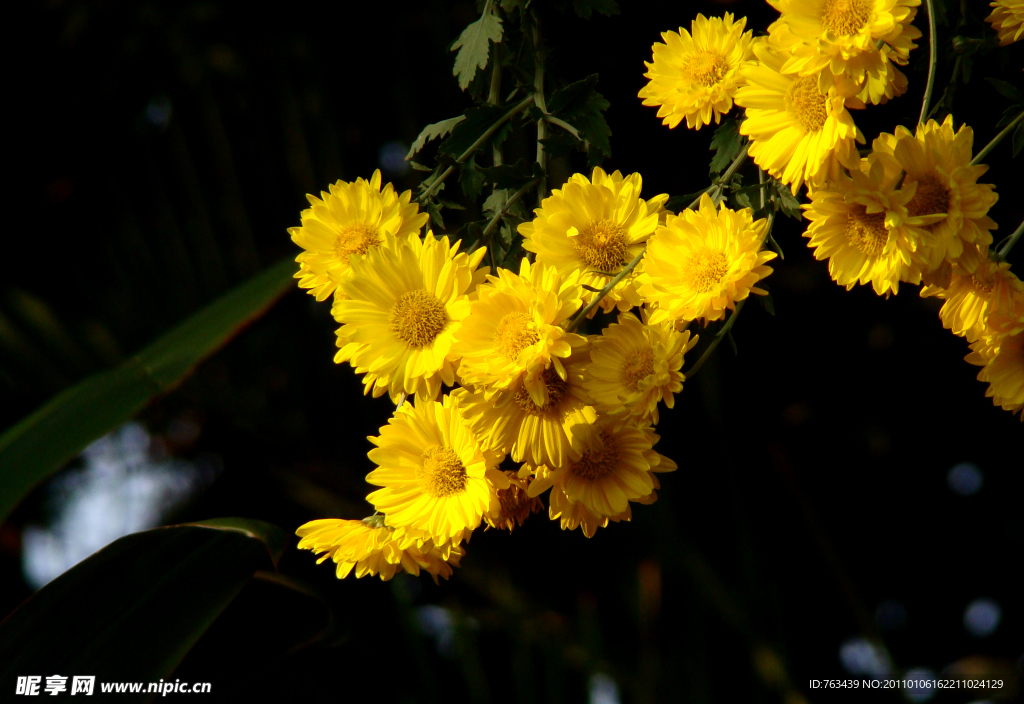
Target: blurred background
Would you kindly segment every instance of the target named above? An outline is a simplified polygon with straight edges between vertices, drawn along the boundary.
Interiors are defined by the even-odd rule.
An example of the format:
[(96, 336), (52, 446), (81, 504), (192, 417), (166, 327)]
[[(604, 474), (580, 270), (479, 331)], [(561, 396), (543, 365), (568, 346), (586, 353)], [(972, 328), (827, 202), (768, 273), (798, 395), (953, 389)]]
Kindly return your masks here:
[[(664, 476), (658, 502), (588, 539), (537, 514), (515, 533), (477, 531), (454, 578), (436, 587), (428, 578), (338, 580), (309, 553), (289, 548), (279, 565), (305, 592), (258, 580), (248, 586), (186, 658), (175, 677), (213, 683), (214, 699), (269, 693), (279, 700), (344, 699), (369, 691), (385, 702), (714, 702), (839, 701), (808, 688), (808, 679), (909, 672), (932, 676), (955, 670), (1005, 676), (1007, 701), (1019, 695), (1024, 652), (1022, 423), (987, 400), (964, 341), (941, 328), (936, 300), (919, 298), (911, 286), (886, 301), (865, 288), (843, 291), (803, 244), (801, 223), (783, 219), (774, 234), (786, 254), (769, 280), (776, 315), (752, 305), (734, 330), (738, 355), (725, 344), (661, 417), (659, 450), (677, 460), (680, 471)], [(470, 104), (451, 74), (450, 42), (479, 14), (474, 2), (290, 3), (259, 11), (251, 2), (50, 0), (23, 5), (9, 73), (8, 232), (0, 261), (0, 428), (7, 428), (73, 383), (115, 365), (210, 301), (297, 249), (287, 235), (311, 192), (379, 170), (402, 191), (419, 182), (402, 159), (422, 126), (459, 114)], [(335, 329), (328, 307), (295, 288), (175, 390), (89, 449), (25, 501), (0, 529), (0, 615), (98, 548), (131, 531), (218, 516), (244, 516), (293, 529), (312, 518), (367, 516), (368, 441), (394, 410), (386, 398), (367, 399), (350, 367), (333, 365)], [(643, 173), (645, 195), (691, 193), (705, 186), (711, 131), (668, 130), (637, 97), (653, 41), (697, 15), (733, 11), (762, 33), (776, 14), (765, 2), (622, 3), (621, 15), (583, 20), (540, 3), (553, 73), (568, 83), (598, 72), (613, 136), (609, 169)], [(1006, 103), (982, 78), (1020, 79), (1021, 44), (976, 58), (970, 82), (957, 88), (953, 116), (974, 126), (978, 148), (990, 140)], [(909, 95), (855, 116), (867, 137), (917, 122), (927, 48), (911, 58)], [(991, 155), (988, 178), (1003, 196), (991, 214), (1006, 235), (1024, 218), (1020, 171), (1006, 142)], [(983, 33), (984, 4), (949, 1), (943, 47), (956, 31)], [(872, 693), (871, 701), (972, 701), (979, 697), (918, 691)], [(970, 5), (974, 23), (955, 31), (960, 5)], [(949, 61), (938, 77), (937, 96), (949, 79)], [(560, 166), (566, 175), (584, 167), (570, 160)]]

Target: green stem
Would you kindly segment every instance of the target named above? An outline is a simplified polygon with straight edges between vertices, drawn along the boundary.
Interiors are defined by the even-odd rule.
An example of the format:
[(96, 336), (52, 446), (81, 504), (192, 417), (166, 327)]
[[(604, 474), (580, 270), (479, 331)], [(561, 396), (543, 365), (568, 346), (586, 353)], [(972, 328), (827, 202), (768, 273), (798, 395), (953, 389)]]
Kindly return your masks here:
[(688, 209), (693, 209), (698, 206), (703, 195), (716, 188), (720, 188), (722, 184), (727, 183), (744, 162), (748, 155), (749, 143), (743, 147), (743, 148), (721, 177), (704, 190), (689, 204)]
[(594, 297), (576, 316), (571, 322), (567, 328), (567, 332), (573, 332), (587, 315), (598, 305), (603, 298), (608, 293), (620, 282), (633, 271), (643, 258), (646, 248), (628, 264), (605, 285)]
[[(456, 160), (456, 164), (463, 164), (481, 146), (504, 124), (513, 117), (524, 110), (534, 102), (534, 95), (529, 95), (494, 123), (469, 147)], [(418, 200), (424, 200), (433, 194), (441, 183), (454, 171), (454, 166), (449, 166), (436, 180), (432, 182), (425, 192), (419, 196)]]
[(684, 380), (692, 379), (732, 328), (747, 299), (743, 299), (737, 303), (732, 314), (718, 332), (707, 349), (702, 354), (690, 369), (684, 372)]
[(501, 219), (515, 203), (519, 201), (527, 192), (540, 182), (541, 177), (537, 177), (526, 184), (513, 194), (502, 207), (494, 216), (485, 228), (480, 239), (482, 241), (487, 240), (488, 251), (491, 263), (492, 270), (496, 271), (497, 267), (496, 261), (494, 257), (493, 244), (490, 240)]
[(537, 133), (536, 162), (545, 176), (538, 182), (537, 204), (538, 208), (542, 207), (542, 202), (547, 192), (546, 175), (547, 155), (541, 140), (546, 139), (547, 121), (543, 118), (547, 111), (544, 89), (544, 62), (545, 56), (540, 44), (539, 19), (534, 15), (533, 30), (533, 38), (535, 63), (534, 90), (535, 101), (542, 114), (541, 118), (537, 120)]
[[(502, 44), (498, 43), (494, 47), (493, 65), (488, 100), (488, 104), (497, 105), (500, 103), (500, 91), (502, 72), (502, 61), (501, 56)], [(492, 148), (492, 166), (500, 166), (503, 162), (501, 147), (496, 143)]]
[(919, 120), (919, 124), (924, 124), (927, 118), (933, 89), (938, 60), (937, 43), (937, 30), (934, 9), (934, 0), (925, 0), (929, 23), (929, 68), (928, 77)]
[(1008, 135), (1012, 132), (1015, 128), (1024, 118), (1024, 111), (1023, 111), (1008, 125), (971, 160), (971, 165), (977, 165)]
[(1024, 232), (1024, 222), (1022, 222), (999, 251), (997, 256), (1001, 259), (1005, 260), (1007, 256), (1021, 237)]
[(563, 129), (576, 138), (582, 141), (583, 138), (577, 129), (570, 124), (554, 116), (545, 114), (544, 120)]

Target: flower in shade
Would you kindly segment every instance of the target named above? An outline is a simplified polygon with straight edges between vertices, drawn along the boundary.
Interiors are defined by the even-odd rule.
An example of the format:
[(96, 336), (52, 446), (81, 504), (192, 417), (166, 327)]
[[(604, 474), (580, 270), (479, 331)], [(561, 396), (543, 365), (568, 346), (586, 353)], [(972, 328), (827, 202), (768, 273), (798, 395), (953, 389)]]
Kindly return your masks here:
[(511, 454), (513, 461), (560, 466), (580, 453), (573, 446), (572, 426), (596, 422), (597, 414), (583, 385), (582, 372), (589, 358), (586, 349), (578, 349), (563, 362), (564, 379), (552, 365), (541, 374), (546, 401), (538, 404), (526, 388), (523, 380), (518, 381), (511, 387), (489, 395), (484, 390), (473, 392), (459, 388), (453, 394), (459, 397), (460, 408), (485, 449)]
[(447, 236), (438, 240), (429, 233), (425, 239), (413, 238), (403, 241), (388, 239), (389, 246), (377, 248), (352, 263), (353, 274), (342, 282), (343, 297), (338, 297), (331, 309), (336, 321), (343, 325), (338, 332), (336, 363), (349, 362), (364, 378), (365, 391), (377, 397), (387, 391), (396, 403), (401, 396), (415, 394), (426, 401), (437, 397), (442, 382), (450, 386), (455, 382), (456, 359), (451, 349), (460, 322), (470, 311), (469, 292), (486, 276), (486, 270), (477, 268), (486, 251), (483, 247), (470, 254), (458, 253), (459, 243), (450, 245)]
[(856, 143), (865, 141), (845, 106), (849, 94), (829, 71), (804, 76), (783, 73), (784, 54), (773, 48), (769, 41), (756, 44), (754, 50), (760, 62), (743, 70), (748, 83), (736, 92), (736, 102), (746, 109), (746, 120), (741, 124), (740, 133), (750, 137), (749, 154), (759, 166), (784, 183), (791, 185), (794, 194), (804, 182), (819, 187), (828, 177), (835, 178), (841, 166), (855, 167), (857, 158)]
[(685, 118), (688, 127), (697, 129), (712, 122), (719, 123), (722, 115), (731, 111), (735, 90), (744, 81), (739, 69), (754, 61), (752, 31), (744, 32), (746, 17), (736, 21), (731, 13), (725, 13), (724, 18), (706, 18), (700, 13), (692, 23), (690, 32), (680, 26), (679, 32), (668, 31), (661, 34), (664, 43), (655, 43), (652, 48), (652, 63), (645, 62), (648, 72), (644, 75), (650, 81), (638, 93), (645, 106), (659, 106), (657, 115), (669, 128), (674, 128)]
[(827, 185), (810, 193), (810, 203), (803, 205), (805, 218), (811, 222), (805, 233), (816, 259), (828, 259), (829, 272), (834, 281), (850, 290), (856, 284), (870, 284), (878, 295), (897, 293), (900, 282), (920, 283), (921, 274), (912, 264), (912, 253), (926, 234), (905, 225), (907, 214), (906, 206), (911, 194), (896, 189), (898, 175), (887, 175), (882, 163), (873, 156), (861, 161), (861, 168), (852, 170), (849, 176), (841, 175)]
[(301, 226), (288, 229), (294, 242), (305, 250), (296, 258), (301, 270), (295, 275), (301, 288), (307, 288), (320, 302), (336, 292), (340, 283), (350, 272), (350, 257), (364, 254), (383, 243), (387, 235), (401, 240), (418, 234), (428, 218), (427, 213), (419, 213), (417, 204), (411, 202), (411, 190), (397, 194), (390, 183), (381, 190), (381, 175), (378, 169), (369, 180), (359, 178), (351, 183), (340, 180), (329, 186), (329, 192), (322, 192), (320, 198), (308, 194), (311, 207), (301, 212)]
[(457, 401), (449, 394), (441, 402), (416, 399), (415, 405), (407, 403), (398, 408), (379, 436), (368, 438), (377, 446), (367, 454), (378, 467), (367, 475), (368, 483), (381, 487), (366, 498), (380, 512), (385, 514), (385, 523), (404, 535), (403, 529), (428, 538), (435, 544), (459, 542), (480, 524), (485, 514), (496, 514), (500, 509), (497, 491), (508, 486), (507, 477), (496, 468), (502, 457), (499, 453), (485, 451), (461, 415)]
[(383, 524), (382, 516), (376, 515), (363, 520), (323, 519), (309, 522), (297, 529), (296, 534), (301, 537), (298, 547), (320, 553), (318, 563), (331, 559), (337, 564), (336, 573), (339, 579), (346, 578), (354, 569), (357, 579), (367, 575), (379, 575), (383, 581), (388, 581), (400, 570), (416, 575), (425, 569), (437, 583), (438, 577), (449, 578), (452, 573), (452, 565), (457, 566), (464, 552), (461, 546), (448, 542), (439, 547), (428, 540), (417, 546), (413, 544), (402, 546), (393, 529)]
[(541, 499), (528, 496), (528, 488), (530, 477), (522, 479), (518, 477), (516, 472), (509, 470), (504, 473), (509, 478), (509, 488), (498, 490), (498, 497), (501, 507), (499, 513), (495, 515), (485, 515), (484, 520), (488, 527), (512, 531), (517, 526), (521, 526), (530, 515), (540, 512), (544, 508)]
[(462, 382), (489, 395), (520, 383), (536, 404), (543, 407), (548, 401), (544, 374), (551, 367), (561, 380), (567, 377), (562, 361), (571, 354), (573, 349), (586, 344), (586, 337), (567, 332), (562, 325), (580, 307), (582, 291), (576, 273), (562, 277), (556, 268), (539, 263), (533, 264), (523, 258), (519, 274), (500, 268), (497, 276), (487, 276), (488, 283), (476, 289), (477, 298), (471, 302), (470, 312), (461, 325), (453, 351), (461, 357), (459, 372)]
[[(650, 503), (655, 497), (656, 481), (653, 473), (671, 471), (677, 468), (676, 463), (652, 449), (659, 439), (651, 426), (609, 417), (605, 417), (594, 424), (579, 425), (572, 428), (582, 450), (579, 457), (561, 466), (532, 468), (536, 475), (529, 488), (530, 495), (537, 496), (549, 488), (553, 491), (550, 507), (561, 506), (562, 497), (554, 498), (560, 491), (569, 504), (581, 504), (588, 514), (603, 519), (618, 520), (627, 515), (630, 502)], [(532, 469), (526, 466), (520, 475)]]
[[(553, 266), (564, 279), (579, 271), (579, 285), (600, 290), (627, 264), (643, 251), (644, 243), (653, 233), (658, 224), (658, 213), (668, 196), (663, 194), (646, 201), (640, 197), (642, 182), (640, 174), (635, 173), (625, 177), (617, 171), (608, 176), (600, 167), (594, 169), (591, 180), (582, 174), (574, 174), (561, 189), (555, 189), (536, 211), (534, 221), (520, 224), (518, 230), (523, 237), (523, 249), (536, 253), (536, 261), (541, 264)], [(625, 310), (639, 304), (632, 274), (615, 286), (599, 303), (604, 310), (611, 310), (617, 306)], [(596, 294), (584, 288), (583, 299), (587, 303)]]
[(591, 362), (584, 371), (584, 383), (599, 412), (606, 414), (624, 413), (642, 420), (658, 423), (658, 403), (662, 400), (669, 409), (674, 406), (674, 394), (681, 392), (685, 377), (681, 371), (684, 354), (696, 344), (698, 337), (692, 336), (688, 330), (679, 332), (670, 321), (646, 325), (631, 313), (621, 313), (617, 322), (608, 326), (592, 340)]
[(972, 352), (965, 357), (968, 362), (983, 367), (977, 376), (978, 380), (989, 383), (985, 396), (992, 398), (994, 404), (1015, 414), (1020, 413), (1022, 422), (1024, 422), (1024, 329), (1014, 334), (980, 338), (971, 345)]
[(1000, 46), (1006, 46), (1021, 39), (1024, 34), (1024, 0), (995, 0), (989, 4), (993, 9), (992, 13), (986, 18), (986, 22), (990, 23), (998, 35)]
[(937, 286), (929, 286), (922, 289), (921, 296), (936, 296), (945, 301), (939, 313), (944, 327), (974, 343), (981, 337), (1003, 336), (1024, 330), (1024, 284), (1010, 269), (1009, 263), (996, 261), (987, 256), (979, 256), (979, 263), (973, 273), (967, 273), (958, 266), (954, 266), (950, 286), (944, 289)]
[(910, 50), (917, 48), (913, 41), (921, 37), (921, 32), (911, 24), (921, 0), (775, 0), (770, 3), (783, 14), (769, 29), (771, 40), (787, 58), (782, 68), (783, 73), (814, 76), (825, 69), (839, 81), (847, 83), (863, 102), (880, 103), (904, 92), (907, 85), (906, 78), (893, 64), (907, 65)]
[(874, 141), (872, 153), (882, 159), (889, 177), (903, 178), (902, 188), (913, 193), (907, 204), (907, 225), (923, 229), (921, 244), (914, 252), (915, 264), (920, 267), (926, 283), (948, 284), (952, 263), (958, 263), (966, 272), (973, 272), (978, 262), (977, 252), (986, 250), (992, 242), (991, 231), (998, 226), (986, 214), (999, 198), (991, 184), (979, 184), (976, 180), (988, 170), (987, 165), (970, 165), (972, 157), (973, 131), (966, 124), (954, 132), (951, 114), (941, 125), (933, 120), (919, 126), (914, 134), (900, 125), (893, 134), (883, 133)]
[(761, 250), (767, 231), (766, 219), (753, 220), (751, 209), (731, 210), (723, 204), (717, 211), (709, 195), (703, 194), (698, 210), (685, 210), (677, 216), (668, 216), (666, 223), (649, 242), (644, 261), (644, 270), (640, 278), (640, 293), (644, 300), (657, 305), (649, 320), (652, 325), (664, 320), (685, 321), (701, 319), (706, 322), (723, 318), (726, 309), (735, 309), (735, 303), (744, 299), (751, 293), (766, 294), (755, 285), (773, 271), (765, 263), (775, 257), (775, 252)]

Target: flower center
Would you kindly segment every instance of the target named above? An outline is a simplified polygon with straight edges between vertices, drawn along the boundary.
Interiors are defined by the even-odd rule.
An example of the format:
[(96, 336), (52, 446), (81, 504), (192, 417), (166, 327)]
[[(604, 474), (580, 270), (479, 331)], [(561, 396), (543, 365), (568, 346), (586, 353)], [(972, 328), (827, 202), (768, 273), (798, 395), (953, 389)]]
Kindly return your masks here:
[(516, 473), (512, 471), (504, 472), (510, 479), (510, 486), (506, 489), (498, 489), (497, 494), (500, 506), (500, 514), (496, 517), (485, 515), (484, 520), (492, 527), (512, 531), (517, 525), (522, 526), (526, 519), (533, 513), (537, 513), (543, 509), (543, 503), (539, 497), (530, 498), (526, 489), (522, 488), (516, 481)]
[(380, 244), (381, 240), (377, 228), (363, 222), (357, 222), (344, 228), (338, 233), (335, 243), (335, 251), (338, 258), (344, 263), (348, 263), (350, 256), (354, 254), (364, 254), (372, 248)]
[(715, 52), (704, 50), (696, 52), (683, 68), (683, 76), (685, 80), (708, 87), (712, 86), (721, 81), (728, 69), (728, 64), (723, 56)]
[(871, 0), (826, 0), (822, 9), (821, 21), (824, 27), (835, 35), (840, 36), (847, 36), (855, 34), (867, 23), (870, 17), (872, 4)]
[(596, 449), (591, 449), (584, 452), (579, 460), (571, 463), (570, 472), (574, 475), (590, 481), (598, 480), (610, 474), (617, 467), (619, 458), (619, 450), (607, 430), (601, 432), (600, 439), (600, 447)]
[(513, 400), (518, 406), (531, 415), (539, 415), (555, 411), (566, 392), (569, 384), (559, 377), (554, 368), (550, 367), (543, 372), (543, 380), (547, 391), (548, 401), (544, 406), (538, 406), (532, 399), (524, 384), (520, 385), (516, 390), (513, 396)]
[(995, 276), (991, 274), (983, 274), (979, 271), (972, 275), (970, 280), (972, 288), (977, 295), (985, 296), (991, 294), (995, 284)]
[(786, 102), (789, 111), (801, 125), (806, 132), (818, 132), (824, 125), (827, 118), (827, 100), (825, 95), (819, 91), (817, 78), (813, 76), (804, 76), (793, 81), (786, 95)]
[(712, 289), (729, 270), (729, 262), (724, 253), (706, 247), (693, 253), (692, 257), (683, 263), (682, 277), (688, 287), (699, 293), (704, 293)]
[(623, 383), (633, 391), (639, 391), (639, 383), (654, 372), (654, 355), (650, 347), (636, 349), (625, 359), (622, 376)]
[(497, 331), (494, 339), (500, 353), (510, 362), (516, 362), (520, 353), (530, 346), (538, 342), (539, 336), (533, 328), (531, 315), (523, 312), (514, 312), (503, 315), (497, 326)]
[[(907, 206), (908, 214), (913, 217), (936, 214), (944, 214), (948, 212), (950, 201), (950, 192), (935, 174), (931, 173), (917, 180), (917, 189), (914, 196)], [(931, 231), (940, 224), (941, 221), (927, 225), (924, 229)]]
[(575, 237), (570, 238), (579, 257), (583, 261), (589, 266), (600, 271), (611, 272), (626, 263), (628, 255), (625, 231), (616, 223), (608, 220), (593, 221)]
[(422, 467), (421, 480), (423, 489), (426, 493), (435, 498), (443, 498), (461, 493), (465, 490), (468, 479), (464, 466), (458, 456), (452, 449), (438, 445), (431, 445), (422, 453)]
[(411, 347), (418, 348), (430, 345), (439, 334), (443, 331), (450, 319), (444, 306), (438, 298), (424, 289), (420, 289), (403, 293), (398, 299), (389, 316), (391, 329), (397, 337)]
[(849, 213), (847, 219), (846, 236), (851, 245), (867, 256), (876, 257), (883, 252), (888, 239), (888, 231), (885, 226), (885, 212), (871, 214), (867, 213), (865, 205), (856, 204)]

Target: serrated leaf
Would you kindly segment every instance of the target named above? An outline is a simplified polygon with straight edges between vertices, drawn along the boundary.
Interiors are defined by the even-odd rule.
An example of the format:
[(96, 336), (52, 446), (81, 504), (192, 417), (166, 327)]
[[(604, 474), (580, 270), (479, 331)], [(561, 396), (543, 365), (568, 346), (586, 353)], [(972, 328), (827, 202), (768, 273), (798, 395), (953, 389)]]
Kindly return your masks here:
[(504, 207), (513, 191), (505, 189), (496, 189), (486, 199), (483, 204), (483, 210), (492, 218)]
[(776, 191), (780, 199), (780, 205), (783, 213), (788, 217), (798, 219), (802, 219), (802, 209), (799, 201), (792, 193), (789, 186), (776, 181)]
[(430, 167), (419, 163), (415, 161), (409, 161), (411, 168), (418, 171), (430, 172), (434, 170)]
[(532, 166), (535, 162), (528, 162), (524, 159), (520, 159), (512, 164), (506, 164), (481, 169), (486, 181), (492, 183), (496, 189), (514, 189), (520, 186), (532, 178)]
[(501, 21), (492, 11), (488, 2), (480, 19), (466, 27), (452, 46), (451, 51), (458, 51), (452, 72), (458, 79), (460, 88), (464, 91), (468, 88), (478, 70), (484, 68), (488, 62), (491, 42), (501, 43), (503, 30)]
[(555, 114), (578, 130), (584, 140), (588, 155), (588, 164), (592, 167), (611, 155), (610, 138), (611, 132), (603, 113), (609, 106), (608, 102), (594, 87), (599, 79), (596, 73), (582, 80), (569, 85), (553, 93), (548, 105), (551, 113)]
[(458, 158), (465, 152), (496, 122), (507, 113), (508, 108), (491, 105), (472, 108), (465, 113), (465, 119), (457, 124), (452, 130), (450, 136), (439, 146), (438, 155), (449, 155), (454, 158)]
[(1013, 157), (1016, 158), (1024, 147), (1024, 122), (1020, 123), (1014, 132), (1012, 145), (1013, 153)]
[(710, 150), (716, 152), (710, 163), (710, 174), (714, 175), (722, 173), (733, 161), (741, 151), (743, 144), (743, 138), (739, 131), (739, 121), (734, 119), (727, 119), (716, 129), (711, 141)]
[[(406, 161), (410, 161), (413, 156), (426, 145), (426, 143), (432, 140), (449, 134), (456, 125), (465, 119), (466, 115), (459, 115), (459, 116), (440, 121), (426, 126), (420, 133), (414, 141), (410, 149), (405, 158)], [(413, 162), (415, 169), (418, 166)]]
[(749, 195), (747, 193), (739, 192), (734, 194), (734, 198), (737, 204), (741, 208), (752, 208), (753, 207), (751, 203)]
[(467, 200), (472, 201), (476, 201), (482, 192), (485, 181), (485, 177), (476, 164), (474, 156), (462, 165), (460, 170), (459, 179), (460, 186), (463, 193)]
[(992, 78), (984, 79), (991, 84), (1000, 94), (1009, 100), (1015, 105), (1020, 104), (1024, 104), (1024, 96), (1018, 88), (1012, 84), (1008, 82)]
[(607, 16), (618, 15), (620, 11), (616, 0), (573, 0), (572, 3), (573, 8), (577, 15), (583, 19), (589, 20), (594, 12)]
[(432, 223), (440, 230), (444, 230), (444, 222), (440, 212), (439, 204), (431, 200), (422, 205), (428, 214)]
[(562, 131), (546, 138), (539, 140), (544, 147), (544, 151), (553, 158), (561, 157), (575, 151), (584, 149), (584, 143), (577, 139), (567, 132)]

